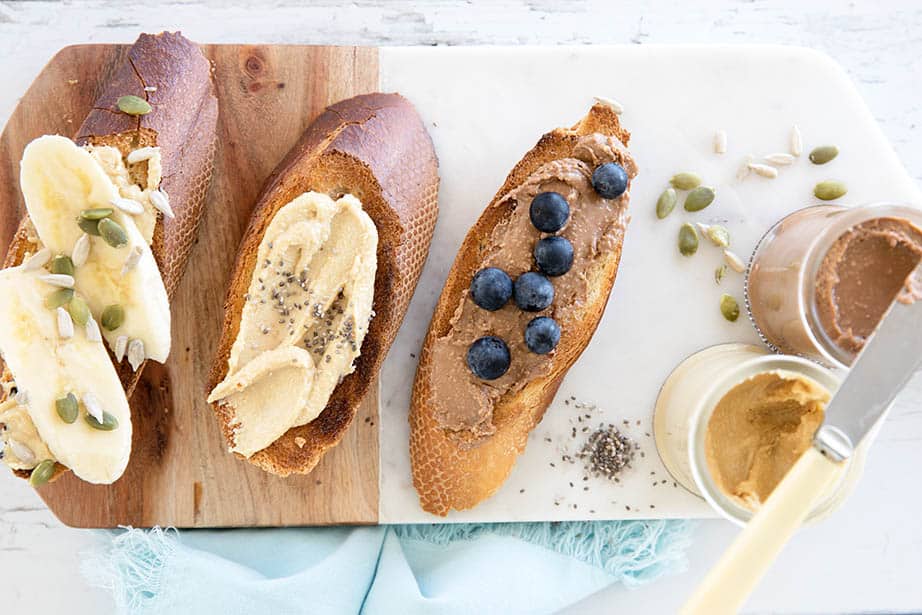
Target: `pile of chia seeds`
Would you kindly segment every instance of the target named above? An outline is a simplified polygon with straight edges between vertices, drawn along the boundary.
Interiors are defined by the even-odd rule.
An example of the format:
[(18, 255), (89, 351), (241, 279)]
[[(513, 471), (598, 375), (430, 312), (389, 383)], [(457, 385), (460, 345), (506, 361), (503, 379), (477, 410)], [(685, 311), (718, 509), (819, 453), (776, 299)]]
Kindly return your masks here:
[(584, 462), (586, 471), (597, 477), (604, 477), (613, 481), (626, 468), (630, 468), (638, 445), (628, 436), (617, 429), (612, 423), (607, 426), (600, 425), (598, 429), (590, 434), (582, 448), (576, 456)]

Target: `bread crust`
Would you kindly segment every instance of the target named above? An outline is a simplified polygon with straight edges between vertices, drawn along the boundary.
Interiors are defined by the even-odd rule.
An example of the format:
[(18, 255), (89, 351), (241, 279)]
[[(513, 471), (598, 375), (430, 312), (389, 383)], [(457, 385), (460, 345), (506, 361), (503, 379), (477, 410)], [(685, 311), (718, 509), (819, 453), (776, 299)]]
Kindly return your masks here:
[(619, 117), (607, 106), (596, 104), (583, 119), (570, 129), (557, 129), (544, 135), (513, 169), (486, 209), (465, 237), (450, 271), (430, 324), (421, 352), (413, 388), (409, 418), (412, 476), (423, 510), (443, 517), (452, 509), (468, 509), (494, 494), (509, 475), (519, 454), (524, 450), (529, 433), (537, 424), (552, 401), (566, 373), (588, 344), (599, 323), (614, 282), (620, 260), (622, 240), (586, 273), (589, 294), (573, 318), (581, 325), (565, 330), (553, 355), (549, 355), (551, 368), (547, 376), (534, 379), (516, 393), (507, 393), (494, 406), (493, 423), (497, 431), (472, 447), (462, 446), (437, 423), (433, 399), (440, 393), (432, 387), (432, 352), (435, 341), (450, 332), (452, 318), (462, 294), (481, 265), (478, 256), (497, 224), (509, 213), (512, 203), (501, 201), (541, 166), (552, 161), (572, 156), (573, 149), (581, 136), (596, 133), (616, 137), (626, 146), (631, 135), (620, 125)]
[[(124, 155), (137, 147), (160, 146), (163, 178), (161, 187), (169, 196), (175, 217), (171, 220), (162, 216), (155, 227), (151, 248), (160, 269), (168, 295), (171, 299), (182, 277), (204, 210), (206, 193), (210, 184), (217, 138), (216, 131), (218, 108), (212, 76), (213, 67), (198, 45), (177, 33), (165, 32), (156, 35), (141, 34), (108, 80), (87, 116), (74, 136), (74, 141), (80, 145), (105, 145), (117, 147)], [(4, 268), (19, 265), (27, 252), (34, 252), (37, 246), (30, 241), (31, 222), (25, 214), (12, 240), (3, 264)], [(118, 111), (117, 98), (129, 94), (148, 99), (153, 109), (148, 115), (131, 116)], [(147, 361), (135, 371), (125, 361), (115, 366), (128, 398), (133, 393)], [(58, 463), (53, 480), (68, 469)], [(28, 478), (29, 472), (17, 471), (17, 475)], [(145, 91), (146, 86), (156, 87), (155, 91)], [(0, 362), (3, 372), (9, 370)]]
[[(437, 218), (438, 163), (431, 139), (413, 105), (400, 95), (376, 93), (353, 97), (330, 106), (308, 127), (303, 136), (270, 176), (256, 204), (239, 250), (228, 288), (223, 328), (210, 379), (210, 389), (222, 381), (226, 375), (231, 348), (238, 335), (241, 314), (262, 238), (275, 213), (299, 195), (310, 190), (326, 193), (335, 198), (347, 193), (356, 196), (377, 227), (379, 237), (372, 318), (353, 372), (342, 380), (319, 416), (308, 424), (291, 428), (270, 446), (245, 459), (264, 470), (281, 476), (310, 473), (326, 451), (339, 443), (375, 378), (402, 322), (426, 258)], [(212, 405), (228, 443), (232, 443), (232, 411), (218, 402)]]

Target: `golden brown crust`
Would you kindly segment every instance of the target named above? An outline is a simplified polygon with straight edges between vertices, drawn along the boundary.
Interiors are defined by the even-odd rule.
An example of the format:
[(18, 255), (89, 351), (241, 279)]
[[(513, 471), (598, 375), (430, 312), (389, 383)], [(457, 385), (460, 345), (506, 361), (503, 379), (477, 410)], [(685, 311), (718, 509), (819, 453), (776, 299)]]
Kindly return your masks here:
[(505, 480), (526, 444), (528, 435), (543, 416), (566, 373), (588, 344), (601, 318), (617, 272), (621, 251), (621, 242), (585, 274), (589, 281), (589, 295), (574, 318), (581, 326), (564, 332), (553, 356), (550, 375), (532, 381), (517, 393), (504, 395), (494, 407), (493, 420), (496, 432), (474, 447), (463, 447), (436, 422), (432, 400), (439, 392), (432, 390), (432, 348), (435, 340), (447, 334), (462, 291), (469, 287), (472, 277), (480, 267), (479, 255), (496, 225), (508, 214), (508, 207), (498, 205), (505, 195), (521, 184), (543, 164), (571, 156), (579, 137), (593, 133), (614, 136), (627, 146), (630, 134), (620, 126), (618, 116), (606, 106), (596, 104), (585, 117), (571, 129), (557, 129), (544, 135), (514, 168), (487, 208), (468, 233), (456, 257), (435, 310), (421, 353), (413, 389), (410, 412), (410, 450), (413, 481), (419, 495), (421, 507), (428, 512), (444, 516), (452, 509), (468, 509), (494, 494)]
[[(212, 67), (198, 46), (178, 33), (165, 32), (157, 35), (142, 34), (128, 50), (125, 60), (112, 76), (74, 137), (78, 144), (107, 145), (117, 147), (125, 154), (138, 147), (155, 145), (161, 148), (163, 179), (160, 187), (169, 195), (175, 219), (160, 219), (155, 228), (152, 250), (160, 268), (167, 292), (171, 299), (181, 279), (201, 220), (212, 171), (216, 143), (217, 103), (212, 76)], [(8, 267), (20, 264), (26, 252), (34, 252), (37, 247), (28, 240), (31, 223), (26, 215), (13, 238), (3, 266)], [(120, 113), (116, 103), (119, 97), (129, 94), (147, 99), (152, 107), (151, 113), (138, 117)], [(129, 398), (145, 366), (133, 372), (127, 362), (115, 366)], [(62, 473), (63, 466), (56, 466), (55, 478)], [(146, 86), (156, 87), (155, 91), (145, 91)]]
[[(351, 98), (332, 105), (313, 122), (296, 145), (267, 180), (241, 244), (227, 294), (224, 325), (210, 380), (210, 389), (225, 378), (231, 349), (238, 333), (240, 317), (262, 236), (277, 210), (310, 189), (337, 197), (348, 192), (357, 197), (376, 225), (379, 238), (372, 319), (353, 372), (338, 385), (324, 411), (311, 423), (290, 429), (272, 445), (246, 459), (266, 471), (283, 476), (311, 471), (325, 452), (340, 441), (377, 374), (402, 321), (427, 256), (437, 214), (438, 164), (430, 137), (411, 103), (397, 94), (374, 93)], [(219, 404), (212, 404), (226, 438), (231, 442), (231, 411)], [(295, 438), (304, 438), (303, 446), (296, 445)]]

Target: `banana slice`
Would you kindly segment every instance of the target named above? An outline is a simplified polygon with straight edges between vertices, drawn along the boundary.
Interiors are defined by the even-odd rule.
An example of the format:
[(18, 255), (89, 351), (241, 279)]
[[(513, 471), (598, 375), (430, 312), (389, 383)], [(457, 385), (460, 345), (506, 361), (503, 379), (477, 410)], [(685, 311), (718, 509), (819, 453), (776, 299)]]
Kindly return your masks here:
[[(124, 471), (130, 455), (132, 428), (128, 402), (115, 369), (102, 343), (88, 339), (84, 327), (76, 327), (72, 337), (65, 339), (59, 334), (56, 311), (46, 306), (46, 299), (55, 289), (39, 279), (39, 272), (26, 271), (21, 266), (0, 270), (0, 347), (21, 395), (17, 396), (25, 407), (41, 441), (33, 443), (36, 435), (29, 429), (15, 430), (16, 425), (10, 425), (7, 436), (34, 452), (49, 450), (56, 460), (70, 468), (78, 477), (87, 482), (107, 484), (117, 480)], [(118, 424), (113, 430), (95, 428), (87, 418), (87, 409), (81, 400), (77, 420), (67, 424), (56, 412), (56, 400), (66, 397), (69, 392), (78, 400), (91, 399), (98, 403), (99, 408)]]
[(142, 341), (146, 357), (164, 363), (170, 351), (170, 315), (168, 299), (159, 268), (143, 235), (132, 217), (111, 204), (119, 197), (117, 188), (89, 153), (69, 139), (59, 136), (43, 136), (30, 143), (25, 149), (21, 165), (21, 185), (29, 215), (43, 244), (55, 254), (72, 254), (77, 243), (87, 230), (86, 222), (82, 228), (78, 223), (84, 210), (109, 208), (113, 210), (98, 227), (104, 236), (91, 234), (89, 255), (84, 265), (77, 267), (74, 276), (77, 290), (85, 299), (94, 317), (100, 322), (103, 313), (109, 306), (120, 306), (125, 314), (118, 327), (113, 329), (103, 327), (102, 333), (110, 347), (114, 348), (118, 337)]

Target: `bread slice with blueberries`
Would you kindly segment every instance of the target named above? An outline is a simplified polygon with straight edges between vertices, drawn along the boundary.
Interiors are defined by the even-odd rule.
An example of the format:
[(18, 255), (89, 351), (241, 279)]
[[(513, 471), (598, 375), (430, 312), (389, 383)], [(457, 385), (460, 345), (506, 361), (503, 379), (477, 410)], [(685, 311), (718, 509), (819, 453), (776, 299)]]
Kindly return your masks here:
[(638, 168), (626, 148), (630, 136), (611, 107), (597, 103), (574, 127), (549, 131), (520, 161), (465, 238), (447, 278), (425, 338), (413, 388), (409, 420), (412, 476), (423, 510), (443, 517), (451, 510), (468, 509), (496, 493), (526, 446), (528, 435), (544, 415), (564, 377), (586, 347), (602, 317), (618, 270), (625, 230), (631, 182)]

